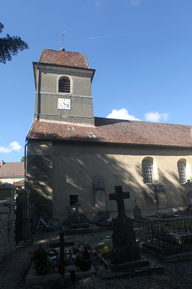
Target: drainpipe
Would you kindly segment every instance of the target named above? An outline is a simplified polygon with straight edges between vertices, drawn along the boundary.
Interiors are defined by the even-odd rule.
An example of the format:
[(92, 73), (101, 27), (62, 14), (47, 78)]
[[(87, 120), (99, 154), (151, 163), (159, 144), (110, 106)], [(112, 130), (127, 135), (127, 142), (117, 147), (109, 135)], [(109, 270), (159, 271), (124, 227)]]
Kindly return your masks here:
[(37, 88), (37, 120), (39, 120), (40, 116), (40, 76), (39, 65), (39, 61), (37, 64), (38, 75)]
[(27, 166), (26, 151), (28, 143), (28, 140), (26, 144), (25, 144), (24, 159), (24, 188), (26, 188), (26, 174)]

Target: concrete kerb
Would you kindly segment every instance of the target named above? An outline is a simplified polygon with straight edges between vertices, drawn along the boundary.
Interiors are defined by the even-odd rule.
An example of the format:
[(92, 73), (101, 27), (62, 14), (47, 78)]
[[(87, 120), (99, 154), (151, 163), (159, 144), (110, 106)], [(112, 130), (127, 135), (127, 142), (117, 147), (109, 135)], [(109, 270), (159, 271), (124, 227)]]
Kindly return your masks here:
[[(57, 272), (49, 272), (45, 275), (38, 275), (36, 271), (34, 263), (33, 263), (29, 271), (25, 280), (26, 283), (31, 283), (33, 284), (42, 282), (53, 281), (57, 280), (60, 276), (61, 275)], [(93, 265), (92, 265), (90, 270), (88, 271), (80, 271), (76, 266), (72, 266), (77, 268), (71, 268), (71, 266), (66, 266), (65, 269), (65, 279), (70, 279), (70, 272), (72, 269), (76, 271), (76, 278), (82, 278), (97, 274), (96, 273), (96, 271)]]

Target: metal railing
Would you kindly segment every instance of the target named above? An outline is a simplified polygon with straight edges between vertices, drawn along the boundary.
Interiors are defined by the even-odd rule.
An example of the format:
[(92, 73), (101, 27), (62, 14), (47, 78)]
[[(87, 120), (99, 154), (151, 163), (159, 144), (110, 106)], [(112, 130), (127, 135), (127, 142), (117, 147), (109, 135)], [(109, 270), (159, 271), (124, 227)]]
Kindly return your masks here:
[(136, 238), (139, 242), (143, 242), (148, 243), (164, 248), (172, 246), (180, 246), (190, 244), (192, 244), (192, 217), (187, 217), (183, 218), (171, 219), (157, 220), (153, 219), (153, 220), (132, 220), (134, 230), (135, 232)]

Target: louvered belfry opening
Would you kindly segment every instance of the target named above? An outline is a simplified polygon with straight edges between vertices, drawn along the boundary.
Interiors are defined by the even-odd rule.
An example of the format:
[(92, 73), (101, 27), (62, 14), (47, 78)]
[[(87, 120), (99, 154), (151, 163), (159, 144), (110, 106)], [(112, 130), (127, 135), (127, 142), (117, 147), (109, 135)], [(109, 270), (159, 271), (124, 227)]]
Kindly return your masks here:
[(69, 78), (64, 77), (66, 78), (61, 78), (59, 81), (59, 92), (71, 93), (70, 92), (70, 82)]

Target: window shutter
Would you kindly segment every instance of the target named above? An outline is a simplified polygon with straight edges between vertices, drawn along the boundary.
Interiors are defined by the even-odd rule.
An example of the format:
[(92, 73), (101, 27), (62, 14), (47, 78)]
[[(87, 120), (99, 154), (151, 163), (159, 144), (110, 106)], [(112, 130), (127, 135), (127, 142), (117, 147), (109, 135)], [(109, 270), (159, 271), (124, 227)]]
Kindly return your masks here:
[(70, 82), (69, 78), (63, 78), (59, 80), (59, 92), (71, 93), (70, 92)]

